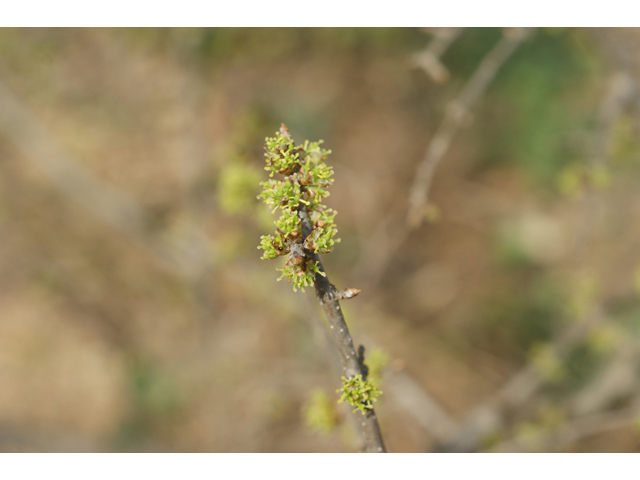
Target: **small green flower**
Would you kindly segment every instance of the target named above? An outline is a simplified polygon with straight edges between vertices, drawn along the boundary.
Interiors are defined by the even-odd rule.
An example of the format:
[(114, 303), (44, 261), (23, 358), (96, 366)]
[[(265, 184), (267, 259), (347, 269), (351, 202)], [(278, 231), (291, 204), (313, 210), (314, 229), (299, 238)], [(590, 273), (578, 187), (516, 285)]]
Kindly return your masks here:
[(342, 388), (335, 391), (342, 394), (337, 403), (345, 401), (352, 406), (356, 407), (354, 411), (360, 410), (362, 414), (365, 414), (367, 409), (373, 409), (373, 402), (377, 401), (377, 397), (383, 394), (371, 382), (362, 380), (362, 375), (357, 375), (349, 379), (342, 377)]
[[(325, 275), (319, 269), (318, 264), (309, 258), (308, 252), (321, 253), (329, 253), (339, 239), (335, 238), (337, 231), (334, 221), (337, 212), (322, 205), (322, 200), (330, 195), (327, 189), (333, 182), (333, 170), (324, 162), (331, 152), (320, 147), (322, 141), (314, 142), (305, 141), (303, 145), (295, 145), (286, 126), (282, 125), (275, 137), (265, 139), (266, 170), (270, 172), (270, 178), (279, 173), (285, 177), (280, 180), (271, 179), (260, 183), (263, 189), (258, 198), (272, 208), (272, 212), (281, 210), (281, 216), (275, 222), (276, 231), (274, 235), (262, 236), (259, 248), (264, 250), (263, 259), (271, 259), (288, 254), (288, 259), (283, 268), (277, 270), (283, 272), (280, 278), (287, 278), (295, 289), (313, 285), (315, 274)], [(312, 233), (306, 238), (302, 239), (301, 222), (297, 212), (304, 207), (312, 224)]]

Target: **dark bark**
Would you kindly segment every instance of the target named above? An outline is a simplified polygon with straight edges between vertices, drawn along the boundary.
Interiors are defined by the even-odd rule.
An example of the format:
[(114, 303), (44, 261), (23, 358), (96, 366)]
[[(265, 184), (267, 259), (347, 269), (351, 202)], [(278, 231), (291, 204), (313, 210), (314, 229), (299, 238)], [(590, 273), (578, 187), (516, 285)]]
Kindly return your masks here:
[[(342, 295), (330, 282), (327, 276), (316, 274), (314, 280), (315, 292), (329, 322), (331, 335), (339, 355), (345, 378), (351, 378), (357, 375), (362, 375), (363, 380), (366, 380), (367, 370), (363, 363), (364, 349), (360, 349), (360, 355), (357, 354), (353, 341), (346, 324), (339, 302), (338, 298), (348, 298), (350, 295)], [(366, 415), (359, 412), (353, 413), (361, 417), (361, 426), (363, 431), (365, 443), (365, 452), (376, 453), (386, 452), (376, 415), (374, 409), (368, 409)], [(312, 227), (303, 203), (297, 211), (302, 223), (302, 234), (303, 240), (311, 233)], [(326, 274), (317, 254), (306, 250), (305, 254), (317, 263), (320, 271)]]

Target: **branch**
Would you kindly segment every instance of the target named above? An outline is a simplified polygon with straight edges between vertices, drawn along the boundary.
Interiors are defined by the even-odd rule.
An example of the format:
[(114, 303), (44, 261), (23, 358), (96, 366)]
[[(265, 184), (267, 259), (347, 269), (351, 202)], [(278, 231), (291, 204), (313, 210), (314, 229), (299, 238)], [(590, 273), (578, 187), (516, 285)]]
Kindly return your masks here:
[[(505, 417), (509, 412), (522, 405), (539, 391), (544, 384), (544, 378), (533, 365), (529, 364), (518, 373), (493, 397), (471, 414), (466, 424), (445, 446), (456, 451), (468, 451), (477, 449), (483, 437), (502, 427)], [(590, 162), (592, 166), (602, 165), (607, 161), (612, 128), (616, 121), (635, 97), (637, 90), (635, 84), (627, 74), (616, 74), (612, 78), (600, 108), (598, 138)], [(606, 321), (603, 312), (596, 308), (590, 317), (567, 328), (552, 344), (551, 350), (555, 356), (560, 357), (564, 355), (572, 348), (582, 342), (595, 327)], [(576, 229), (573, 251), (576, 259), (584, 260), (587, 246), (593, 234), (594, 226), (594, 212), (598, 198), (597, 192), (588, 188), (582, 200), (581, 211), (581, 220)]]
[[(636, 82), (630, 74), (625, 72), (617, 72), (611, 76), (607, 90), (601, 104), (600, 108), (596, 141), (592, 151), (588, 158), (588, 168), (595, 169), (605, 167), (609, 160), (615, 124), (638, 97), (638, 87)], [(587, 255), (594, 226), (596, 215), (594, 215), (600, 196), (599, 192), (587, 183), (584, 194), (581, 200), (581, 208), (578, 213), (579, 217), (573, 241), (573, 249), (575, 261), (579, 262)]]
[(469, 115), (471, 110), (495, 76), (498, 70), (507, 60), (515, 50), (531, 33), (530, 29), (515, 28), (507, 31), (497, 45), (488, 53), (467, 83), (459, 97), (449, 105), (444, 119), (430, 143), (425, 155), (416, 172), (416, 178), (411, 189), (409, 200), (410, 204), (407, 219), (407, 225), (411, 228), (417, 228), (422, 222), (424, 208), (427, 203), (432, 177), (444, 155), (447, 151), (458, 129)]
[[(362, 355), (358, 355), (344, 318), (338, 298), (351, 298), (342, 295), (330, 282), (316, 253), (306, 250), (305, 254), (311, 258), (318, 266), (321, 273), (317, 273), (314, 278), (314, 284), (316, 295), (324, 311), (330, 326), (331, 335), (338, 352), (344, 374), (348, 379), (360, 374), (365, 380), (367, 372), (363, 362)], [(365, 442), (366, 451), (370, 453), (386, 452), (376, 415), (374, 409), (368, 409), (366, 414), (356, 413), (363, 416), (361, 424)], [(312, 230), (310, 221), (307, 214), (305, 205), (301, 204), (298, 214), (302, 224), (302, 235), (303, 239), (309, 236)], [(347, 289), (347, 291), (356, 289)]]
[(495, 452), (524, 452), (534, 450), (547, 452), (556, 451), (564, 446), (593, 435), (630, 426), (636, 422), (640, 413), (640, 397), (636, 396), (632, 406), (619, 411), (596, 414), (577, 419), (562, 427), (558, 431), (532, 438), (530, 441), (518, 440), (513, 440), (501, 443), (491, 450)]
[(442, 442), (449, 438), (459, 427), (457, 424), (434, 398), (407, 373), (402, 371), (385, 374), (385, 383), (398, 404), (402, 406), (426, 432), (430, 433), (437, 442)]
[(449, 47), (460, 35), (464, 29), (459, 27), (443, 27), (436, 30), (433, 38), (426, 48), (422, 51), (414, 54), (410, 56), (410, 60), (413, 65), (424, 70), (431, 78), (435, 82), (439, 84), (447, 83), (450, 75), (446, 67), (441, 63), (440, 59)]
[[(593, 380), (575, 394), (567, 403), (567, 412), (570, 417), (579, 417), (603, 411), (616, 401), (627, 397), (638, 388), (637, 372), (640, 360), (637, 341), (626, 338), (616, 342), (611, 348), (616, 348), (605, 367), (594, 376)], [(623, 336), (623, 332), (618, 333)]]
[[(428, 198), (432, 178), (438, 165), (447, 151), (458, 129), (464, 122), (478, 99), (484, 92), (501, 66), (505, 63), (513, 52), (531, 33), (531, 29), (514, 29), (506, 32), (498, 44), (487, 54), (465, 86), (457, 99), (450, 103), (445, 117), (428, 146), (424, 157), (417, 169), (414, 182), (410, 190), (409, 208), (405, 222), (394, 222), (397, 215), (393, 208), (379, 223), (360, 257), (361, 259), (356, 268), (358, 275), (367, 278), (370, 286), (378, 283), (387, 267), (411, 232), (422, 223)], [(434, 50), (443, 49), (444, 44), (441, 39)], [(379, 240), (386, 239), (385, 243)]]
[[(398, 406), (402, 408), (429, 434), (438, 442), (442, 443), (449, 438), (459, 427), (456, 421), (445, 409), (437, 399), (433, 396), (402, 367), (398, 368), (392, 367), (385, 369), (383, 377), (383, 385), (388, 387), (389, 400), (395, 401)], [(364, 334), (361, 340), (375, 348), (375, 343)]]
[[(509, 380), (499, 391), (471, 413), (464, 424), (446, 443), (441, 446), (441, 450), (463, 452), (476, 451), (485, 438), (502, 427), (508, 414), (522, 405), (540, 390), (545, 383), (545, 379), (538, 369), (530, 362)], [(601, 310), (597, 309), (581, 321), (576, 322), (566, 329), (551, 345), (551, 352), (556, 357), (561, 357), (565, 355), (575, 346), (581, 343), (593, 329), (602, 324), (606, 320)]]

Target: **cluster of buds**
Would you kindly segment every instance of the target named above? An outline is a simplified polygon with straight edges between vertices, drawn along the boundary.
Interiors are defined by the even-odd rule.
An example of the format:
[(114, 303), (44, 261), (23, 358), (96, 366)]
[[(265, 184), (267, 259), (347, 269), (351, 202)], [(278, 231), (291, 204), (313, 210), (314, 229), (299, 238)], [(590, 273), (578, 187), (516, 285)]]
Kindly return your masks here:
[[(295, 289), (313, 285), (313, 279), (316, 274), (325, 275), (319, 269), (318, 264), (305, 252), (329, 253), (333, 245), (340, 240), (333, 237), (338, 233), (333, 220), (337, 212), (322, 205), (322, 200), (330, 195), (327, 189), (332, 183), (333, 170), (324, 162), (331, 152), (320, 147), (322, 141), (314, 142), (305, 141), (303, 145), (295, 145), (286, 126), (282, 124), (275, 137), (265, 139), (266, 170), (270, 172), (270, 178), (279, 173), (285, 177), (281, 180), (270, 179), (261, 183), (263, 190), (259, 197), (275, 211), (281, 209), (281, 217), (275, 221), (276, 230), (275, 235), (262, 236), (259, 248), (264, 250), (263, 259), (272, 259), (284, 255), (289, 255), (283, 269), (281, 278), (287, 278)], [(312, 225), (312, 231), (306, 238), (302, 238), (301, 221), (297, 211), (304, 208)]]
[(342, 387), (336, 391), (342, 395), (337, 403), (346, 402), (355, 408), (353, 412), (360, 410), (362, 414), (366, 414), (367, 410), (373, 409), (373, 402), (377, 401), (377, 397), (383, 394), (368, 380), (363, 380), (362, 375), (357, 375), (351, 378), (342, 377)]

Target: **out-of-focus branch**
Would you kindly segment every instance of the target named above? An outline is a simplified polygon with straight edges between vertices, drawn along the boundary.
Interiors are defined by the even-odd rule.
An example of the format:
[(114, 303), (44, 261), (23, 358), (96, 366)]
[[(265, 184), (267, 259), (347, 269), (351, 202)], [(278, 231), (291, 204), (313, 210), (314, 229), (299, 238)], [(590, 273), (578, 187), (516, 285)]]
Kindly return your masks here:
[[(367, 251), (363, 256), (367, 262), (358, 268), (370, 284), (375, 284), (380, 278), (389, 262), (408, 236), (411, 230), (421, 223), (431, 181), (434, 171), (448, 148), (457, 130), (486, 89), (497, 72), (515, 50), (532, 32), (528, 29), (515, 29), (506, 31), (502, 39), (487, 55), (469, 80), (458, 98), (450, 104), (445, 118), (436, 133), (429, 146), (423, 161), (418, 168), (416, 179), (411, 190), (410, 205), (407, 220), (407, 225), (391, 230), (392, 216), (385, 217), (380, 223), (375, 234), (370, 237), (375, 240), (365, 247)], [(390, 380), (395, 383), (391, 389), (401, 394), (398, 399), (414, 417), (416, 421), (434, 436), (439, 443), (446, 444), (460, 432), (464, 432), (430, 396), (427, 392), (402, 374), (398, 374)], [(462, 31), (452, 28), (437, 35), (427, 49), (413, 57), (414, 62), (423, 68), (437, 81), (447, 79), (443, 74), (448, 74), (441, 65), (438, 58)], [(491, 401), (491, 407), (486, 410), (487, 416), (481, 411), (480, 423), (485, 423), (489, 418), (488, 431), (492, 430), (495, 423), (492, 419), (497, 417)], [(381, 238), (385, 238), (384, 249), (376, 247)], [(531, 372), (525, 371), (518, 379), (531, 376)], [(386, 231), (393, 231), (394, 235), (386, 235)], [(371, 249), (382, 250), (372, 254)]]
[(558, 431), (533, 437), (531, 441), (515, 440), (501, 443), (491, 450), (497, 452), (526, 452), (531, 450), (548, 452), (557, 451), (563, 447), (586, 437), (631, 426), (637, 421), (640, 414), (640, 396), (636, 396), (631, 406), (619, 411), (596, 414), (577, 419), (561, 427)]
[(413, 65), (424, 70), (431, 78), (435, 82), (439, 84), (447, 82), (449, 78), (449, 72), (440, 60), (442, 56), (453, 42), (458, 38), (464, 29), (459, 27), (443, 27), (435, 30), (433, 38), (427, 47), (423, 50), (410, 56), (410, 60)]
[(601, 431), (617, 428), (627, 424), (640, 414), (640, 403), (622, 412), (604, 413), (614, 401), (622, 399), (638, 392), (640, 386), (638, 382), (637, 373), (638, 362), (637, 345), (635, 341), (625, 339), (617, 346), (613, 357), (603, 371), (596, 375), (593, 381), (586, 386), (569, 400), (566, 412), (571, 420), (557, 431), (544, 434), (540, 437), (533, 437), (530, 442), (519, 439), (509, 440), (502, 443), (493, 449), (499, 451), (556, 450), (564, 445)]
[(602, 103), (600, 112), (597, 145), (595, 151), (595, 155), (591, 156), (592, 163), (596, 164), (601, 163), (606, 163), (609, 157), (612, 137), (612, 131), (616, 122), (637, 97), (638, 93), (638, 88), (636, 82), (630, 74), (626, 72), (619, 71), (611, 76), (608, 89)]
[(615, 351), (602, 371), (595, 375), (594, 379), (579, 391), (568, 401), (567, 412), (570, 418), (592, 414), (605, 410), (614, 402), (627, 396), (640, 387), (640, 383), (637, 375), (640, 358), (638, 354), (638, 345), (636, 341), (624, 338), (621, 342), (615, 342)]
[[(430, 142), (422, 162), (418, 166), (414, 182), (410, 190), (409, 209), (405, 222), (396, 222), (397, 212), (394, 207), (379, 223), (364, 250), (357, 268), (358, 275), (367, 279), (368, 286), (378, 283), (387, 267), (412, 230), (420, 225), (423, 220), (432, 178), (435, 171), (447, 150), (458, 129), (469, 115), (472, 108), (491, 82), (500, 67), (504, 64), (519, 45), (532, 33), (531, 29), (507, 29), (501, 40), (483, 59), (477, 69), (468, 81), (457, 99), (451, 102), (444, 119)], [(444, 41), (440, 39), (437, 49), (444, 49)]]
[[(471, 414), (466, 424), (451, 440), (445, 444), (445, 448), (456, 451), (475, 451), (484, 437), (502, 427), (506, 414), (522, 405), (539, 391), (545, 380), (533, 364), (529, 364), (513, 377), (497, 394)], [(591, 159), (592, 166), (602, 165), (607, 162), (613, 125), (636, 95), (637, 88), (631, 78), (624, 74), (617, 74), (613, 76), (601, 106), (598, 137)], [(559, 358), (566, 354), (570, 349), (582, 342), (593, 329), (605, 321), (604, 313), (597, 307), (589, 319), (572, 325), (553, 342), (550, 350), (552, 354)], [(596, 192), (589, 189), (583, 198), (582, 205), (582, 220), (576, 228), (576, 237), (575, 250), (588, 244), (593, 234), (593, 219), (597, 201)], [(583, 262), (584, 255), (578, 255)]]
[[(402, 369), (388, 368), (385, 372), (383, 378), (384, 389), (389, 398), (402, 408), (427, 432), (438, 442), (442, 442), (449, 438), (459, 427), (456, 422), (436, 399), (406, 371)], [(365, 335), (361, 335), (363, 340), (368, 345), (375, 347), (375, 342)]]
[[(492, 450), (497, 451), (556, 451), (569, 444), (588, 436), (630, 426), (640, 415), (640, 396), (636, 392), (636, 397), (628, 408), (613, 412), (598, 413), (609, 407), (613, 401), (619, 400), (638, 391), (637, 368), (638, 364), (637, 343), (631, 340), (623, 340), (616, 350), (605, 369), (594, 377), (592, 381), (571, 398), (567, 405), (567, 412), (573, 419), (556, 431), (532, 436), (529, 440), (520, 439), (505, 441)], [(630, 73), (632, 65), (623, 60), (618, 66), (621, 70), (612, 75), (600, 107), (598, 122), (598, 130), (587, 163), (587, 168), (593, 169), (604, 168), (608, 162), (611, 152), (613, 135), (617, 121), (631, 107), (639, 105), (638, 98), (639, 89), (636, 81)], [(596, 210), (602, 200), (602, 195), (587, 181), (580, 205), (580, 216), (574, 238), (574, 258), (577, 264), (582, 264), (587, 255), (590, 242), (593, 235)], [(618, 43), (611, 51), (619, 52)]]
[(385, 384), (396, 403), (403, 407), (424, 430), (430, 433), (437, 442), (442, 442), (449, 438), (459, 427), (456, 421), (452, 419), (436, 400), (405, 371), (387, 373), (384, 378)]
[(428, 146), (426, 153), (416, 172), (416, 177), (410, 191), (407, 225), (411, 228), (416, 228), (422, 223), (424, 208), (427, 203), (431, 181), (435, 171), (449, 147), (458, 129), (462, 125), (479, 98), (484, 92), (495, 76), (500, 67), (504, 64), (516, 49), (531, 33), (530, 29), (517, 28), (506, 30), (502, 38), (498, 43), (485, 57), (465, 86), (459, 97), (449, 105), (445, 117)]
[[(463, 452), (476, 451), (487, 436), (503, 427), (507, 414), (521, 406), (536, 393), (541, 389), (545, 382), (543, 374), (530, 362), (510, 379), (500, 390), (472, 412), (459, 430), (446, 442), (441, 446), (441, 450)], [(597, 308), (591, 314), (581, 321), (575, 322), (562, 333), (550, 347), (550, 354), (557, 358), (562, 358), (574, 347), (582, 342), (590, 332), (605, 321), (604, 313)]]
[(194, 225), (189, 226), (182, 242), (175, 241), (170, 244), (149, 233), (145, 226), (149, 224), (148, 213), (134, 199), (100, 181), (63, 150), (40, 123), (34, 113), (0, 82), (0, 133), (11, 141), (24, 154), (26, 158), (41, 169), (59, 192), (75, 201), (104, 222), (144, 247), (167, 269), (191, 280), (199, 278), (211, 267), (207, 244), (206, 235)]
[[(614, 128), (617, 121), (638, 97), (638, 87), (632, 76), (624, 72), (617, 72), (611, 76), (606, 93), (601, 103), (598, 122), (598, 130), (592, 153), (588, 157), (588, 167), (593, 170), (606, 166), (609, 159)], [(578, 224), (576, 228), (573, 244), (574, 257), (578, 263), (587, 255), (595, 218), (594, 212), (598, 202), (599, 193), (591, 186), (587, 184), (582, 198)]]

